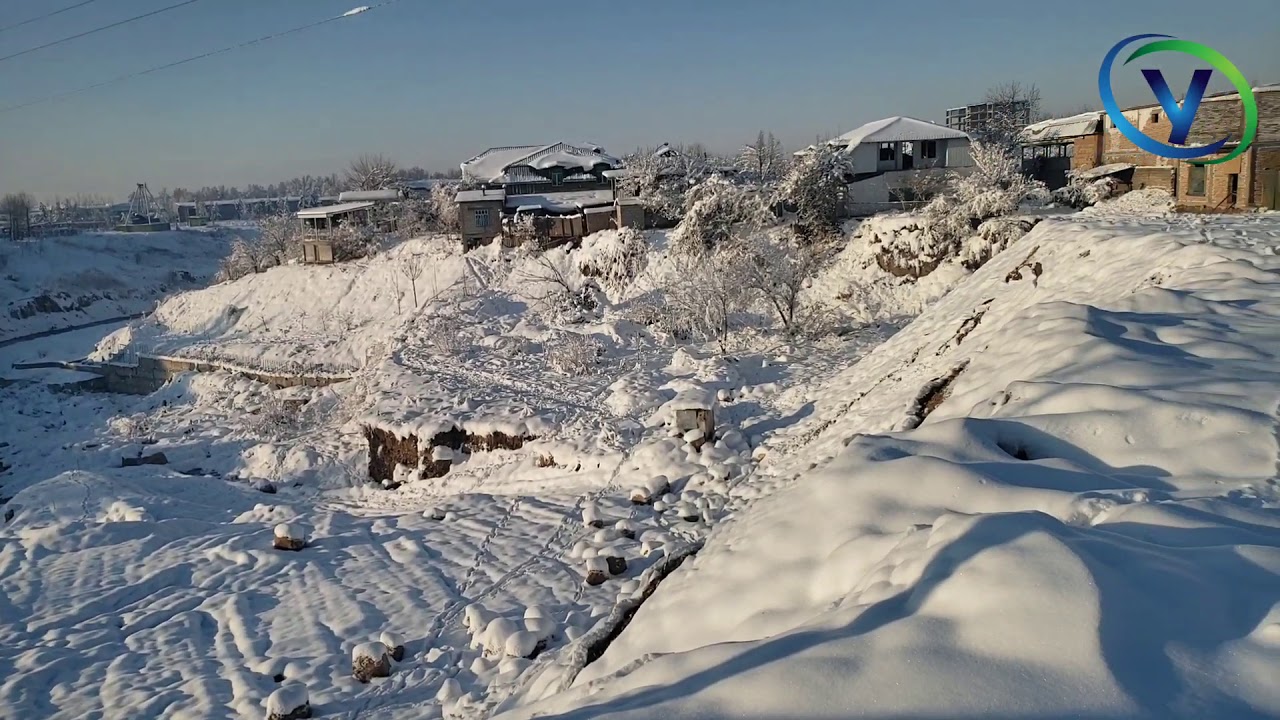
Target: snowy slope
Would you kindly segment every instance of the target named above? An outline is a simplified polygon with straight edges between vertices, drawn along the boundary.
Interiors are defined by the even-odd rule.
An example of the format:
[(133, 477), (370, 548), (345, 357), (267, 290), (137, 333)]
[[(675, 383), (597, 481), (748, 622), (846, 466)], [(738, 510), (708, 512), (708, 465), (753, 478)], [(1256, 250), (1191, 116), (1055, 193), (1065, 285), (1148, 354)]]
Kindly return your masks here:
[(185, 232), (145, 233), (104, 233), (0, 243), (0, 340), (60, 328), (152, 311), (169, 294), (206, 285), (217, 271), (219, 262), (229, 252), (230, 240), (225, 232)]
[[(1276, 483), (1276, 414), (1280, 385), (1274, 358), (1280, 353), (1280, 219), (1274, 215), (1227, 218), (1125, 218), (1094, 214), (1046, 221), (854, 367), (823, 384), (813, 415), (776, 440), (760, 471), (736, 488), (738, 513), (713, 534), (698, 558), (667, 581), (600, 661), (586, 668), (570, 690), (503, 717), (618, 718), (943, 717), (1271, 717), (1280, 710), (1280, 491)], [(917, 430), (919, 399), (930, 382), (962, 368), (945, 399)]]

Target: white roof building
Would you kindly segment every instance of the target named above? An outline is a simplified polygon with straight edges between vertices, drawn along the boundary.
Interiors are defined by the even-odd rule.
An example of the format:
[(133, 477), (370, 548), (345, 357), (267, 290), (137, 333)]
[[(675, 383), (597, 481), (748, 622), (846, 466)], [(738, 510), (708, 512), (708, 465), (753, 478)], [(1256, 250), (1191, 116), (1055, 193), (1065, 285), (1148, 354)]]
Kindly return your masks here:
[(1031, 144), (1048, 143), (1056, 141), (1065, 141), (1071, 138), (1097, 134), (1104, 113), (1100, 111), (1092, 111), (1068, 117), (1050, 119), (1031, 124), (1024, 129), (1020, 139), (1025, 143)]
[(546, 177), (535, 172), (558, 168), (568, 171), (579, 170), (577, 174), (570, 174), (565, 180), (584, 179), (579, 177), (599, 168), (614, 168), (622, 166), (619, 159), (605, 153), (602, 147), (593, 143), (574, 144), (563, 142), (558, 142), (546, 145), (528, 145), (491, 148), (461, 164), (464, 179), (489, 184), (504, 184), (550, 182)]
[(970, 137), (966, 133), (923, 120), (901, 116), (895, 116), (870, 122), (829, 141), (827, 145), (843, 147), (846, 152), (852, 152), (858, 145), (866, 143), (901, 142), (954, 139), (967, 141)]
[(374, 207), (375, 203), (370, 201), (352, 202), (302, 209), (295, 214), (297, 218), (324, 218), (363, 210)]

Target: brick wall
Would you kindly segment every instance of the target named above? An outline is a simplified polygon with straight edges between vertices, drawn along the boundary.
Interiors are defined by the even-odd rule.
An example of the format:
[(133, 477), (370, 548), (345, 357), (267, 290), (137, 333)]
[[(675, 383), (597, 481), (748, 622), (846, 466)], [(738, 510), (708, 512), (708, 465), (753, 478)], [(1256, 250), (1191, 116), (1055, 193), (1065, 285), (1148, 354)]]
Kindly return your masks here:
[(1132, 180), (1132, 186), (1133, 190), (1157, 188), (1173, 192), (1174, 168), (1152, 167), (1140, 167), (1135, 169)]
[(1102, 139), (1101, 135), (1089, 135), (1075, 138), (1073, 142), (1074, 146), (1072, 161), (1072, 170), (1078, 170), (1090, 169), (1100, 165), (1101, 143)]
[(1263, 194), (1266, 178), (1272, 173), (1280, 171), (1280, 143), (1264, 147), (1254, 146), (1253, 151), (1255, 172), (1251, 195), (1251, 205), (1261, 207), (1265, 205)]

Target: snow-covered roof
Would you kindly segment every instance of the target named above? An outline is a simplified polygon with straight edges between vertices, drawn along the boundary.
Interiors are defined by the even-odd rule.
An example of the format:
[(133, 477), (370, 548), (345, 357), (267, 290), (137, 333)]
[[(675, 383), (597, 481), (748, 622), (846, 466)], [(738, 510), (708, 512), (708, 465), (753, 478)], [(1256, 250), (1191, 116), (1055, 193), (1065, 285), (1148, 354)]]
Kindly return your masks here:
[(1028, 125), (1023, 131), (1022, 136), (1023, 142), (1041, 142), (1054, 139), (1078, 137), (1097, 133), (1103, 115), (1103, 111), (1091, 111), (1068, 117), (1050, 119)]
[(1072, 171), (1072, 175), (1083, 180), (1089, 180), (1096, 179), (1128, 170), (1134, 169), (1136, 166), (1131, 163), (1113, 163), (1083, 170)]
[(545, 145), (526, 145), (491, 148), (461, 164), (464, 176), (482, 182), (495, 183), (512, 182), (512, 178), (507, 177), (510, 168), (531, 168), (543, 171), (554, 167), (589, 170), (603, 164), (611, 168), (620, 166), (622, 162), (618, 158), (605, 154), (600, 146), (592, 143), (582, 144), (572, 144), (564, 142), (558, 142)]
[(505, 192), (500, 189), (496, 190), (490, 189), (473, 189), (471, 190), (462, 190), (457, 193), (455, 200), (458, 202), (471, 202), (487, 200), (494, 200), (499, 201), (503, 200), (505, 196)]
[(547, 211), (558, 212), (565, 212), (606, 205), (612, 205), (614, 198), (612, 190), (586, 191), (538, 194), (515, 195), (508, 196), (506, 200), (506, 206), (510, 208), (528, 209), (534, 207)]
[(966, 133), (919, 119), (901, 116), (895, 116), (867, 123), (830, 141), (829, 145), (842, 146), (849, 150), (863, 143), (898, 142), (946, 139), (969, 139)]
[(374, 207), (375, 203), (367, 201), (362, 202), (350, 202), (304, 209), (300, 210), (296, 213), (296, 217), (301, 218), (309, 218), (328, 217)]
[(393, 201), (401, 199), (399, 191), (392, 189), (383, 189), (381, 190), (345, 191), (340, 194), (338, 199), (340, 203), (367, 201), (373, 202), (382, 201)]

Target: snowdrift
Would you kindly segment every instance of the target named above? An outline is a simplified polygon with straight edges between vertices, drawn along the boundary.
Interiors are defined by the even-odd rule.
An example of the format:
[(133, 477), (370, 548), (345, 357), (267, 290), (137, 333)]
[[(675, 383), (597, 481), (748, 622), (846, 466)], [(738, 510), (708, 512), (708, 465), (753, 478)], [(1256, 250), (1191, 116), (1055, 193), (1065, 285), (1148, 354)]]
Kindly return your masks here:
[(867, 718), (1272, 717), (1280, 706), (1280, 492), (1276, 479), (1280, 335), (1280, 217), (1124, 219), (1097, 214), (1044, 221), (857, 365), (813, 391), (815, 408), (808, 420), (774, 439), (758, 474), (737, 487), (737, 515), (713, 534), (700, 554), (667, 580), (600, 660), (584, 669), (570, 690), (510, 712), (502, 717), (609, 718)]

